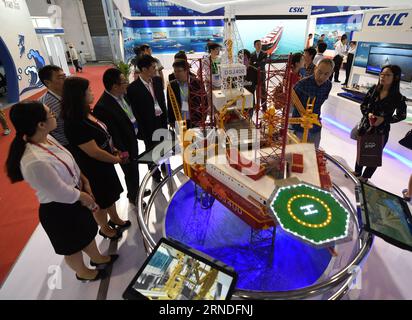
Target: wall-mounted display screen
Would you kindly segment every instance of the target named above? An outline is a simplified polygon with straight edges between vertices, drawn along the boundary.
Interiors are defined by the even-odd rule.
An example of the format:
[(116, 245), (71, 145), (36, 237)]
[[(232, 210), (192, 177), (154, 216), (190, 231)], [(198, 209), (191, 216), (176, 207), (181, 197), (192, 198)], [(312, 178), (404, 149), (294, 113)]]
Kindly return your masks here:
[(255, 51), (254, 46), (254, 41), (258, 39), (262, 41), (262, 49), (273, 55), (283, 55), (304, 50), (306, 23), (306, 16), (302, 19), (296, 19), (296, 16), (286, 19), (268, 18), (262, 19), (257, 16), (254, 18), (249, 17), (246, 19), (241, 16), (236, 16), (236, 23), (243, 45), (243, 47), (251, 52)]
[(375, 46), (371, 46), (369, 52), (368, 59), (366, 67), (366, 73), (379, 74), (382, 68), (386, 65), (394, 64), (399, 66), (402, 71), (401, 80), (405, 81), (410, 82), (412, 81), (412, 48), (406, 49), (408, 48), (385, 47)]

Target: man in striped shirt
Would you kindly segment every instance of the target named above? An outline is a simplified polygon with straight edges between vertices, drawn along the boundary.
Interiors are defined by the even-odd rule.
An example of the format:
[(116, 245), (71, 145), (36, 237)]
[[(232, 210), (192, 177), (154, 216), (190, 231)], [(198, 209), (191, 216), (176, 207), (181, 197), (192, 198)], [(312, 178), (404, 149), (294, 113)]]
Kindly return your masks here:
[(38, 74), (41, 81), (48, 89), (45, 95), (40, 98), (39, 101), (48, 106), (56, 115), (57, 125), (56, 129), (49, 133), (62, 145), (67, 148), (69, 143), (65, 135), (64, 130), (64, 122), (61, 116), (62, 102), (63, 85), (65, 80), (66, 76), (64, 72), (60, 67), (53, 65), (46, 65), (39, 70)]

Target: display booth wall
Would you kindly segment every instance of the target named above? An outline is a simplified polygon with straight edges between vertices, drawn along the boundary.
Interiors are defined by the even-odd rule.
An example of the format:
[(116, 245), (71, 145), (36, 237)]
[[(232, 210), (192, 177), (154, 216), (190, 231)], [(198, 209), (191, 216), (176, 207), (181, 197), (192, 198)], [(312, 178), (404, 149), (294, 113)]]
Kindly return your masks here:
[[(209, 12), (201, 13), (161, 0), (151, 1), (143, 0), (129, 0), (130, 11), (128, 11), (123, 1), (114, 1), (118, 8), (122, 12), (124, 19), (123, 31), (125, 54), (125, 60), (128, 61), (134, 56), (133, 47), (147, 42), (151, 45), (153, 52), (165, 66), (170, 66), (173, 62), (173, 56), (177, 51), (182, 50), (196, 52), (200, 57), (205, 50), (208, 39), (218, 43), (223, 43), (223, 31), (225, 8), (219, 8)], [(283, 39), (279, 45), (280, 53), (286, 53), (302, 50), (307, 27), (306, 17), (309, 12), (310, 6), (292, 6), (272, 5), (254, 6), (249, 4), (239, 3), (231, 6), (231, 11), (238, 17), (237, 24), (244, 47), (253, 51), (253, 40), (263, 37), (278, 25), (283, 27)], [(256, 28), (256, 22), (260, 25), (265, 24), (265, 28)], [(253, 24), (253, 28), (248, 24)]]
[(349, 82), (351, 88), (354, 84), (360, 87), (370, 87), (370, 84), (378, 82), (378, 74), (382, 66), (386, 64), (398, 64), (402, 69), (401, 92), (411, 100), (412, 98), (412, 9), (401, 9), (397, 10), (374, 10), (366, 12), (364, 17), (363, 24), (361, 31), (354, 33), (353, 40), (358, 41), (357, 49)]
[[(388, 9), (365, 10), (361, 30), (353, 33), (353, 40), (357, 42), (357, 48), (348, 83), (351, 91), (365, 94), (371, 86), (378, 83), (379, 78), (378, 74), (382, 66), (386, 64), (399, 64), (403, 70), (403, 79), (408, 81), (401, 81), (400, 86), (401, 93), (408, 98), (408, 109), (407, 119), (391, 126), (390, 137), (385, 149), (387, 153), (396, 158), (412, 169), (411, 151), (398, 143), (411, 128), (412, 120), (412, 82), (412, 8), (392, 10)], [(322, 110), (323, 119), (348, 132), (360, 121), (361, 116), (359, 102), (354, 102), (331, 94)], [(401, 55), (398, 50), (402, 50)]]
[(8, 103), (13, 103), (32, 95), (39, 91), (43, 86), (38, 76), (37, 70), (48, 63), (48, 59), (43, 53), (34, 29), (28, 8), (25, 1), (21, 0), (15, 0), (13, 1), (4, 1), (0, 2), (0, 19), (2, 26), (0, 29), (0, 56), (5, 68), (8, 85)]
[(312, 6), (310, 16), (308, 20), (308, 29), (307, 34), (312, 33), (313, 37), (311, 44), (315, 47), (321, 34), (326, 34), (325, 41), (328, 46), (324, 54), (324, 55), (332, 57), (334, 56), (334, 45), (341, 35), (346, 34), (348, 35), (349, 40), (352, 40), (354, 32), (361, 30), (364, 10), (370, 9), (374, 7), (352, 6), (344, 6), (340, 7), (330, 6)]

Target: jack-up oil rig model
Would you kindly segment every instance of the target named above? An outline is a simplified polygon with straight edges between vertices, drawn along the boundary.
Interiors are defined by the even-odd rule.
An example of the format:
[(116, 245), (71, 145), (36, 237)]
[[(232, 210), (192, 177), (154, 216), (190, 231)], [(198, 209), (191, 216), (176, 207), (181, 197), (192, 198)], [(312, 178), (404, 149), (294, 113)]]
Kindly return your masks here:
[[(200, 97), (201, 103), (194, 105), (189, 100), (189, 108), (195, 108), (203, 114), (202, 120), (189, 130), (186, 125), (186, 119), (182, 119), (176, 99), (170, 87), (168, 88), (177, 122), (178, 135), (182, 145), (184, 173), (204, 190), (215, 198), (256, 231), (276, 226), (277, 222), (271, 210), (271, 202), (279, 188), (298, 184), (303, 182), (320, 189), (330, 190), (332, 186), (323, 152), (315, 149), (314, 145), (307, 142), (307, 131), (314, 125), (321, 125), (313, 112), (313, 102), (309, 101), (305, 108), (290, 86), (290, 58), (281, 60), (269, 58), (266, 68), (266, 80), (264, 84), (259, 75), (255, 96), (243, 87), (247, 69), (241, 54), (242, 45), (233, 16), (229, 14), (225, 17), (224, 34), (224, 45), (221, 62), (219, 66), (222, 87), (218, 90), (193, 94)], [(299, 124), (303, 127), (305, 134), (301, 141), (288, 131), (289, 111), (292, 102), (300, 113), (300, 118), (292, 118), (290, 123)], [(260, 86), (266, 86), (267, 97), (260, 97)], [(211, 80), (204, 77), (199, 80), (203, 83)], [(205, 67), (199, 59), (197, 68)], [(207, 105), (210, 100), (213, 105)], [(213, 74), (209, 72), (200, 74)]]

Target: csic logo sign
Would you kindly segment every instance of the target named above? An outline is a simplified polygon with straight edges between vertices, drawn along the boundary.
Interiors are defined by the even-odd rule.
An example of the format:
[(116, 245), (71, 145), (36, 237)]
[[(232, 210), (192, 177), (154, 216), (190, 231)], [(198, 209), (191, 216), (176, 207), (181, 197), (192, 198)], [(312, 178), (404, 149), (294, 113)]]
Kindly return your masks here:
[(402, 12), (404, 13), (383, 14), (378, 14), (372, 15), (368, 23), (368, 26), (402, 26), (404, 22), (404, 18), (405, 18), (410, 14), (406, 12)]
[(304, 7), (290, 7), (289, 12), (292, 13), (303, 13), (304, 11)]

